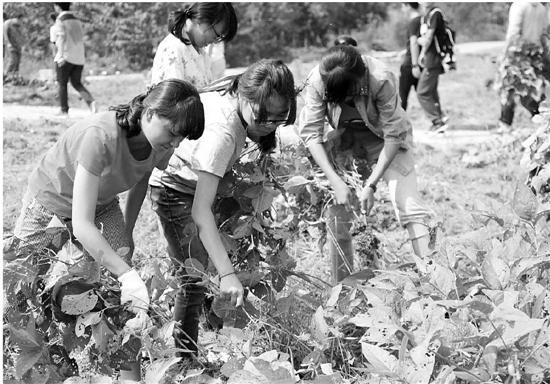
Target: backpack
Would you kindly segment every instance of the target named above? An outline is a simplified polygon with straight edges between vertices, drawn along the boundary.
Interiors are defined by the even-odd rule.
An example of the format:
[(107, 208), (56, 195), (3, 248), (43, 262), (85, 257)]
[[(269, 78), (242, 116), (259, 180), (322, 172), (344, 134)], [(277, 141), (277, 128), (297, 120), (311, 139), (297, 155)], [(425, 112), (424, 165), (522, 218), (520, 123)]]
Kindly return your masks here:
[(427, 30), (427, 23), (427, 22), (434, 13), (438, 11), (440, 12), (443, 18), (443, 27), (441, 32), (434, 34), (434, 41), (436, 49), (442, 58), (448, 56), (448, 60), (445, 62), (449, 65), (450, 69), (456, 69), (456, 63), (454, 59), (454, 50), (456, 38), (456, 31), (450, 26), (448, 22), (444, 17), (443, 12), (438, 8), (433, 8), (425, 17), (423, 22), (426, 26), (423, 30)]

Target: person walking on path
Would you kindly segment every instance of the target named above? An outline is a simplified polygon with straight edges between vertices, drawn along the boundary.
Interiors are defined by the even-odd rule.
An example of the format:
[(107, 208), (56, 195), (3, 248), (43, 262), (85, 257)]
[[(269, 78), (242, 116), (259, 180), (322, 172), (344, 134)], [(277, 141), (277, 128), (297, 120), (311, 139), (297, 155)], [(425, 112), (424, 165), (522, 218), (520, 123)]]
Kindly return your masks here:
[(229, 172), (241, 155), (247, 139), (253, 141), (261, 152), (268, 153), (276, 146), (276, 130), (278, 126), (293, 124), (296, 116), (296, 94), (292, 72), (279, 60), (262, 60), (250, 65), (244, 73), (222, 79), (206, 87), (200, 95), (205, 109), (205, 131), (200, 140), (193, 142), (184, 140), (175, 151), (166, 170), (162, 171), (155, 170), (150, 180), (152, 207), (159, 217), (163, 234), (168, 244), (168, 253), (174, 263), (179, 284), (174, 311), (174, 319), (179, 324), (173, 329), (176, 346), (182, 350), (177, 354), (191, 360), (198, 350), (199, 320), (207, 289), (196, 276), (186, 270), (184, 262), (191, 257), (206, 268), (211, 261), (220, 276), (220, 295), (230, 299), (233, 305), (240, 306), (243, 302), (243, 288), (221, 239), (215, 217), (219, 215), (215, 204), (221, 179)]
[[(147, 190), (149, 177), (154, 168), (165, 169), (176, 146), (185, 138), (194, 140), (201, 136), (204, 129), (204, 111), (198, 92), (191, 84), (180, 80), (167, 80), (160, 83), (147, 92), (136, 96), (130, 103), (112, 107), (109, 111), (96, 114), (91, 118), (78, 122), (65, 131), (53, 147), (44, 155), (30, 177), (21, 212), (15, 226), (13, 239), (5, 242), (4, 255), (13, 254), (17, 259), (31, 255), (36, 259), (36, 265), (48, 264), (48, 255), (44, 260), (40, 260), (43, 251), (50, 250), (56, 254), (66, 241), (56, 245), (54, 235), (48, 229), (49, 223), (57, 220), (65, 224), (81, 246), (87, 256), (92, 258), (118, 278), (121, 285), (121, 303), (129, 302), (131, 311), (139, 314), (147, 311), (150, 300), (146, 286), (136, 270), (131, 267), (131, 259), (134, 246), (132, 233)], [(121, 373), (121, 378), (139, 381), (139, 365), (137, 361), (127, 361)], [(119, 206), (118, 195), (126, 190), (128, 194), (124, 210)], [(116, 253), (121, 249), (129, 250), (123, 255)]]
[(210, 44), (231, 41), (236, 34), (238, 25), (235, 11), (231, 3), (192, 3), (183, 9), (172, 14), (169, 21), (169, 33), (158, 46), (153, 62), (151, 83), (155, 84), (165, 79), (172, 78), (183, 79), (190, 82), (200, 88), (214, 80), (210, 58), (206, 48)]
[(421, 67), (421, 71), (416, 89), (419, 102), (427, 117), (432, 123), (430, 131), (442, 133), (447, 129), (447, 118), (442, 111), (438, 89), (439, 76), (444, 73), (443, 62), (443, 58), (438, 51), (436, 39), (445, 33), (444, 17), (441, 9), (437, 8), (434, 3), (424, 3), (423, 5), (426, 9), (421, 28), (421, 36), (416, 40), (422, 46), (418, 59), (418, 63)]
[(401, 100), (401, 106), (406, 112), (408, 104), (408, 99), (411, 88), (417, 89), (418, 81), (421, 74), (421, 70), (418, 59), (420, 52), (420, 45), (417, 43), (420, 36), (420, 31), (422, 15), (420, 12), (420, 6), (418, 2), (409, 2), (402, 5), (407, 11), (407, 15), (409, 19), (406, 32), (407, 40), (406, 52), (400, 67), (399, 89), (399, 93)]
[(3, 38), (4, 58), (5, 60), (6, 52), (8, 53), (8, 62), (6, 66), (6, 70), (3, 77), (5, 82), (19, 77), (19, 69), (21, 60), (22, 48), (25, 42), (25, 37), (22, 30), (21, 24), (22, 12), (18, 12), (13, 16), (4, 20), (3, 27)]
[[(432, 213), (422, 201), (418, 193), (415, 163), (412, 154), (412, 127), (405, 112), (400, 106), (395, 75), (379, 61), (369, 56), (363, 56), (353, 47), (340, 45), (332, 48), (322, 58), (320, 63), (308, 75), (305, 90), (305, 105), (300, 114), (298, 129), (299, 135), (309, 150), (314, 160), (328, 179), (334, 191), (335, 208), (329, 211), (329, 221), (349, 222), (349, 206), (353, 198), (350, 188), (338, 172), (341, 167), (338, 158), (348, 153), (356, 160), (372, 167), (372, 171), (363, 173), (364, 186), (358, 195), (363, 212), (368, 215), (374, 204), (378, 181), (384, 178), (388, 184), (392, 203), (398, 220), (408, 231), (415, 255), (421, 258), (429, 257), (429, 223)], [(353, 266), (348, 264), (352, 256), (340, 264), (333, 265), (333, 280), (337, 282), (349, 275)], [(340, 249), (339, 241), (351, 243), (348, 224), (348, 236), (338, 233), (331, 242), (333, 248)], [(325, 134), (324, 129), (325, 120), (329, 123), (331, 130)]]
[(500, 64), (496, 82), (501, 100), (501, 114), (499, 120), (499, 129), (503, 131), (509, 131), (513, 122), (516, 103), (515, 99), (517, 94), (521, 103), (535, 120), (539, 113), (539, 104), (544, 98), (545, 79), (544, 75), (542, 37), (547, 32), (549, 24), (546, 7), (540, 2), (516, 1), (511, 4), (509, 12), (509, 19), (504, 54)]
[(81, 21), (70, 11), (71, 3), (67, 2), (60, 2), (54, 4), (57, 14), (56, 25), (53, 31), (55, 32), (55, 43), (57, 50), (54, 60), (56, 67), (58, 86), (59, 84), (60, 115), (68, 115), (69, 110), (68, 99), (68, 82), (70, 81), (72, 85), (86, 102), (92, 113), (97, 113), (97, 106), (93, 97), (81, 82), (83, 68), (85, 63), (85, 51), (83, 39), (83, 32)]

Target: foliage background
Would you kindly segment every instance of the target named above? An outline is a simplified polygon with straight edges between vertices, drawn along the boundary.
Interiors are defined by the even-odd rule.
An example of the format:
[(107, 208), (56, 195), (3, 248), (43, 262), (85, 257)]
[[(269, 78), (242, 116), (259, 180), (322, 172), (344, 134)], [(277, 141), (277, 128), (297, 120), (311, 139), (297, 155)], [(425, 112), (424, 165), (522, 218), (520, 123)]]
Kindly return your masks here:
[[(402, 3), (273, 3), (269, 2), (243, 3), (234, 3), (239, 18), (239, 30), (236, 38), (226, 46), (226, 56), (229, 67), (245, 66), (260, 58), (277, 57), (289, 60), (305, 54), (304, 48), (323, 47), (327, 42), (327, 29), (330, 23), (336, 26), (341, 34), (353, 34), (365, 48), (374, 48), (378, 50), (398, 50), (404, 47), (406, 18), (401, 11)], [(88, 69), (101, 69), (109, 72), (131, 70), (146, 70), (151, 67), (156, 47), (167, 33), (167, 20), (170, 12), (181, 7), (184, 3), (145, 2), (87, 3), (73, 3), (73, 9), (84, 22), (88, 61), (86, 65)], [(460, 42), (494, 40), (503, 40), (507, 21), (508, 3), (440, 3), (441, 7), (456, 30)], [(28, 43), (25, 47), (24, 58), (32, 57), (31, 62), (47, 68), (51, 58), (48, 29), (51, 24), (49, 15), (54, 12), (53, 3), (15, 2), (3, 4), (3, 11), (9, 15), (16, 11), (23, 11)]]

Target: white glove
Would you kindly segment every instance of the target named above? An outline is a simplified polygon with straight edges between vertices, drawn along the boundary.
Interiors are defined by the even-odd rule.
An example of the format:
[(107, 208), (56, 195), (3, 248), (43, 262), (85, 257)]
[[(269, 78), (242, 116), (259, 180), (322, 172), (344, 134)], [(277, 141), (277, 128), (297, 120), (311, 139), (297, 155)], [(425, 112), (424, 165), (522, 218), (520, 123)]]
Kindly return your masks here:
[(136, 270), (131, 269), (118, 277), (118, 281), (120, 282), (121, 292), (121, 304), (129, 302), (130, 304), (129, 310), (135, 313), (148, 309), (150, 301), (149, 295), (145, 284)]

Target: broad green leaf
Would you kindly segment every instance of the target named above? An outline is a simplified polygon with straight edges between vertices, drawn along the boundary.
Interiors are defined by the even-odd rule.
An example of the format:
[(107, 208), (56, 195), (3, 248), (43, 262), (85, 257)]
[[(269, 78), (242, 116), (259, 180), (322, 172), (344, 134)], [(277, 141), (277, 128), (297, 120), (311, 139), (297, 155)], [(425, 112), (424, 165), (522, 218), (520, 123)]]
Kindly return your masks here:
[(385, 350), (377, 346), (363, 342), (361, 343), (363, 356), (366, 358), (372, 367), (372, 371), (370, 372), (388, 376), (392, 376), (397, 372), (398, 362), (397, 358)]
[(494, 252), (490, 252), (486, 257), (482, 264), (482, 274), (484, 279), (487, 283), (490, 288), (498, 290), (505, 288), (508, 284), (510, 277), (510, 269), (500, 257)]
[(304, 186), (310, 183), (311, 182), (304, 177), (300, 175), (297, 175), (292, 177), (283, 185), (283, 187), (287, 192), (291, 193), (296, 194), (303, 190)]
[[(17, 346), (23, 350), (27, 350), (40, 349), (42, 345), (42, 342), (39, 336), (33, 328), (29, 329), (24, 329), (16, 328), (10, 324), (8, 325), (10, 332), (10, 338)], [(32, 323), (34, 324), (34, 320)]]
[(250, 236), (252, 232), (252, 226), (250, 221), (241, 221), (238, 226), (234, 229), (233, 234), (234, 239), (239, 239)]
[(492, 341), (488, 346), (495, 346), (499, 348), (504, 348), (503, 340), (508, 347), (514, 343), (522, 337), (532, 332), (540, 330), (544, 326), (545, 319), (526, 319), (528, 320), (515, 321), (513, 324), (506, 327), (502, 336)]
[(340, 293), (342, 290), (342, 284), (339, 284), (337, 285), (331, 289), (331, 294), (328, 300), (327, 299), (326, 307), (331, 307), (335, 306), (337, 302), (340, 295)]
[(515, 189), (513, 199), (512, 206), (514, 211), (520, 218), (529, 222), (533, 222), (537, 211), (538, 201), (536, 197), (529, 187), (522, 183), (518, 182)]
[(102, 318), (100, 322), (92, 326), (92, 338), (96, 346), (100, 352), (107, 352), (109, 345), (110, 341), (114, 335), (114, 332), (110, 328), (105, 319)]
[(171, 358), (158, 359), (154, 361), (150, 364), (146, 370), (145, 377), (145, 382), (148, 384), (159, 384), (163, 378), (167, 370), (181, 359), (180, 357), (169, 357)]
[(221, 367), (220, 372), (223, 376), (229, 377), (234, 373), (238, 371), (243, 369), (245, 360), (247, 360), (243, 357), (237, 358), (238, 357), (233, 357)]
[(70, 315), (80, 315), (89, 312), (94, 308), (98, 301), (98, 297), (93, 290), (89, 290), (79, 294), (69, 295), (63, 295), (61, 303), (61, 312)]
[(195, 278), (201, 279), (205, 274), (205, 269), (203, 265), (198, 259), (190, 257), (190, 258), (185, 259), (184, 263), (184, 267), (186, 272), (188, 276)]
[(38, 362), (41, 357), (43, 352), (41, 348), (37, 348), (33, 349), (28, 349), (22, 350), (20, 354), (16, 357), (15, 368), (17, 378), (21, 379), (26, 372), (30, 369)]
[(101, 312), (89, 312), (78, 317), (76, 322), (75, 329), (75, 333), (78, 338), (84, 336), (85, 331), (86, 327), (97, 324), (101, 321)]
[(261, 375), (255, 374), (249, 371), (245, 370), (238, 370), (232, 374), (226, 384), (270, 384), (267, 378)]
[(428, 266), (428, 270), (430, 278), (430, 282), (442, 293), (445, 298), (449, 295), (449, 293), (456, 289), (456, 276), (450, 269), (440, 265), (435, 262)]
[(316, 311), (311, 320), (310, 331), (315, 340), (324, 345), (328, 340), (329, 331), (329, 327), (324, 317), (324, 312), (323, 307), (319, 306)]

